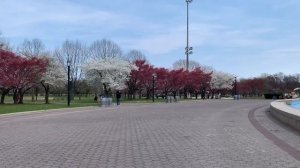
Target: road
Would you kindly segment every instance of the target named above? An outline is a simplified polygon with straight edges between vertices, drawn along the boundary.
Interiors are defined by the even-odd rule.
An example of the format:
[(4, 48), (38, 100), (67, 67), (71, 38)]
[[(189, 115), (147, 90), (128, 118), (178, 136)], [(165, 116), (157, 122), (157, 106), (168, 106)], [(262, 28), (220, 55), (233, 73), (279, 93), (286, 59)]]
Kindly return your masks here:
[[(299, 133), (294, 131), (272, 119), (266, 111), (270, 101), (260, 100), (203, 100), (168, 104), (121, 105), (116, 107), (64, 110), (16, 115), (0, 116), (0, 167), (11, 168), (33, 168), (37, 167), (70, 168), (82, 167), (95, 168), (229, 168), (295, 168), (300, 167), (300, 163), (297, 154), (289, 153), (285, 148), (285, 143), (297, 152), (300, 142)], [(274, 137), (279, 139), (283, 144), (272, 141)], [(262, 127), (266, 129), (262, 131), (256, 127)], [(265, 136), (269, 133), (275, 137)]]

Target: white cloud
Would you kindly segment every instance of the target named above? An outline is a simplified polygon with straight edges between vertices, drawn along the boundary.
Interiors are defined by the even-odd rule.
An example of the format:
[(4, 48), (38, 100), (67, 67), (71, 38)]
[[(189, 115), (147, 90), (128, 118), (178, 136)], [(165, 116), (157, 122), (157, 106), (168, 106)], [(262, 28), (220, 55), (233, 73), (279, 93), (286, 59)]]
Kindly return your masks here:
[[(0, 22), (8, 24), (1, 25), (0, 29), (4, 29), (6, 34), (9, 36), (18, 36), (23, 34), (28, 34), (29, 30), (34, 33), (36, 27), (42, 27), (51, 31), (54, 29), (59, 30), (60, 28), (64, 29), (68, 29), (72, 30), (73, 26), (77, 28), (83, 27), (82, 29), (89, 27), (104, 27), (108, 26), (112, 29), (120, 26), (127, 23), (128, 19), (124, 16), (118, 14), (103, 10), (98, 10), (91, 7), (78, 5), (77, 4), (65, 1), (61, 1), (55, 0), (49, 1), (23, 0), (25, 1), (17, 0), (5, 0), (0, 2), (0, 6), (5, 7), (0, 10)], [(49, 28), (45, 27), (50, 24)], [(90, 31), (88, 30), (82, 30), (85, 31)]]
[[(77, 39), (87, 42), (104, 38), (109, 38), (120, 44), (125, 50), (138, 49), (146, 52), (149, 56), (175, 58), (183, 57), (186, 43), (186, 29), (185, 2), (172, 2), (170, 7), (166, 6), (171, 0), (162, 2), (158, 0), (154, 1), (133, 1), (117, 0), (115, 5), (106, 5), (112, 3), (107, 0), (100, 0), (98, 6), (93, 6), (85, 1), (59, 0), (0, 0), (0, 24), (0, 29), (5, 37), (21, 41), (25, 38), (41, 38), (47, 45), (58, 46), (67, 38), (72, 39)], [(297, 20), (293, 17), (287, 21), (278, 14), (279, 9), (288, 19), (291, 14), (289, 9), (295, 10), (300, 5), (298, 0), (289, 0), (284, 3), (280, 0), (255, 0), (246, 2), (232, 0), (216, 4), (210, 1), (194, 1), (190, 9), (190, 46), (194, 46), (194, 53), (192, 57), (200, 61), (207, 61), (208, 65), (214, 65), (225, 68), (230, 66), (231, 62), (240, 63), (242, 67), (251, 67), (248, 63), (260, 59), (276, 63), (296, 59), (300, 53), (300, 47), (296, 45), (300, 39), (299, 27), (295, 24)], [(266, 66), (259, 62), (249, 69), (259, 69)], [(103, 4), (110, 7), (108, 8), (102, 7)], [(160, 62), (161, 66), (168, 62)], [(264, 5), (258, 7), (254, 5)], [(276, 17), (271, 16), (276, 13)], [(93, 4), (98, 3), (94, 0)]]
[[(159, 25), (161, 26), (156, 26), (156, 29), (152, 30), (147, 36), (142, 36), (142, 37), (127, 41), (127, 42), (132, 44), (129, 46), (135, 46), (135, 48), (139, 48), (148, 52), (155, 55), (165, 54), (171, 52), (180, 48), (184, 49), (186, 45), (186, 29), (185, 25), (173, 25), (167, 28), (163, 25)], [(218, 34), (218, 30), (223, 26), (216, 25), (204, 24), (190, 24), (190, 45), (195, 47), (201, 45), (205, 43)], [(147, 27), (153, 24), (149, 23), (143, 26)]]
[[(211, 45), (221, 47), (245, 47), (243, 48), (267, 45), (271, 42), (261, 38), (260, 35), (271, 32), (275, 29), (269, 28), (256, 28), (244, 30), (238, 29), (234, 29), (221, 25), (211, 24), (198, 23), (190, 25), (190, 46), (197, 47), (204, 45)], [(140, 48), (155, 55), (164, 54), (171, 52), (180, 48), (184, 49), (186, 45), (186, 27), (181, 25), (177, 25), (172, 27), (161, 33), (149, 33), (149, 36), (140, 38), (130, 42), (135, 43), (137, 48)]]

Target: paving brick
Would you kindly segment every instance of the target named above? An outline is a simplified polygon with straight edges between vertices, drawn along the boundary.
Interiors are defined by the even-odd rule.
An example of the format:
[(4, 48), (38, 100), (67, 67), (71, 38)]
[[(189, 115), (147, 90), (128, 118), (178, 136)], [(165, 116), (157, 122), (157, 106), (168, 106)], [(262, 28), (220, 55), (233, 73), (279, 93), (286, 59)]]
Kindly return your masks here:
[[(268, 101), (248, 100), (235, 101), (225, 100), (212, 100), (206, 101), (183, 102), (174, 104), (137, 105), (123, 105), (118, 107), (77, 110), (59, 111), (16, 116), (0, 117), (0, 167), (14, 168), (41, 167), (67, 167), (74, 168), (79, 167), (122, 168), (225, 168), (241, 168), (276, 167), (285, 168), (300, 167), (300, 162), (292, 157), (272, 143), (253, 127), (248, 119), (248, 112), (255, 107), (268, 104)], [(267, 128), (272, 128), (278, 125), (265, 123)], [(300, 144), (294, 135), (291, 142)], [(259, 121), (264, 123), (264, 118)]]

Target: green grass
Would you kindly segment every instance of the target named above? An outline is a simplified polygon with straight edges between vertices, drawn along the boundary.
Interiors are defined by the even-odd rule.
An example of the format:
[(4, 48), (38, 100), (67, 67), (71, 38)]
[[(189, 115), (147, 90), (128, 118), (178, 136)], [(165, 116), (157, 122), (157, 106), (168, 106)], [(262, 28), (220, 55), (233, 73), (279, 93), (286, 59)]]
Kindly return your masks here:
[[(17, 112), (34, 111), (41, 110), (56, 109), (65, 108), (69, 108), (67, 105), (67, 101), (63, 99), (56, 100), (52, 98), (50, 98), (50, 104), (45, 104), (45, 103), (42, 97), (41, 98), (40, 96), (38, 100), (33, 102), (31, 101), (31, 97), (24, 97), (24, 104), (13, 104), (12, 102), (12, 98), (10, 97), (6, 97), (5, 100), (6, 100), (5, 104), (0, 104), (0, 114), (14, 113)], [(71, 100), (70, 108), (77, 107), (96, 106), (100, 105), (98, 103), (94, 101), (92, 97), (82, 97), (80, 101), (77, 97), (72, 101)]]
[(18, 105), (12, 104), (3, 104), (5, 105), (0, 105), (0, 114), (12, 113), (17, 112), (32, 111), (41, 110), (54, 109), (63, 108), (67, 108), (67, 105), (59, 104), (47, 104), (49, 105), (43, 104), (16, 104)]
[[(32, 97), (28, 96), (23, 99), (24, 104), (13, 104), (12, 99), (12, 97), (8, 96), (4, 99), (6, 104), (0, 104), (0, 114), (14, 113), (17, 112), (33, 111), (42, 110), (56, 109), (65, 108), (69, 108), (67, 105), (67, 101), (65, 97), (51, 97), (49, 98), (50, 104), (45, 104), (43, 96), (39, 96), (37, 101), (32, 102)], [(95, 106), (99, 106), (99, 103), (94, 101), (94, 97), (88, 96), (90, 97), (84, 97), (84, 96), (79, 99), (79, 97), (75, 97), (74, 100), (72, 100), (70, 104), (70, 108), (77, 107)], [(146, 98), (132, 100), (128, 100), (124, 97), (121, 101), (121, 103), (152, 103), (152, 99), (144, 99)], [(155, 99), (155, 102), (165, 102), (165, 100), (160, 98), (159, 99)], [(113, 103), (115, 103), (115, 99), (113, 99)]]
[[(29, 111), (46, 110), (53, 109), (68, 108), (67, 103), (66, 97), (51, 97), (49, 98), (50, 104), (45, 104), (44, 99), (44, 97), (40, 96), (39, 96), (37, 101), (32, 102), (32, 97), (28, 96), (23, 99), (24, 104), (13, 104), (12, 101), (12, 97), (8, 96), (4, 99), (6, 104), (0, 104), (0, 114), (5, 114), (9, 113), (22, 112)], [(81, 98), (77, 97), (76, 97), (71, 101), (70, 108), (77, 107), (95, 106), (99, 106), (99, 103), (94, 101), (94, 97), (90, 96), (86, 97), (82, 96)], [(127, 100), (129, 99), (123, 97), (121, 100), (121, 104), (124, 103), (153, 103), (151, 97), (151, 99), (141, 98), (142, 99), (137, 98), (133, 100)], [(160, 98), (156, 99), (155, 97), (155, 103), (161, 103), (167, 101), (164, 99)], [(113, 103), (116, 103), (115, 99), (113, 99)]]

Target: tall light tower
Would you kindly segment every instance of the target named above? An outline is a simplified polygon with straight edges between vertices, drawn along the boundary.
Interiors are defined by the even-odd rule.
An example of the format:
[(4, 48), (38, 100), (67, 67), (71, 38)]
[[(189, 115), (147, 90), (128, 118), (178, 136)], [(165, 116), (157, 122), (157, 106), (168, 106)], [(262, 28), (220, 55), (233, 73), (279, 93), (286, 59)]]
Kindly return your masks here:
[(187, 44), (185, 49), (186, 59), (186, 68), (187, 72), (189, 69), (189, 54), (193, 54), (192, 53), (193, 48), (191, 47), (189, 47), (189, 4), (193, 1), (191, 0), (186, 0), (187, 6)]

